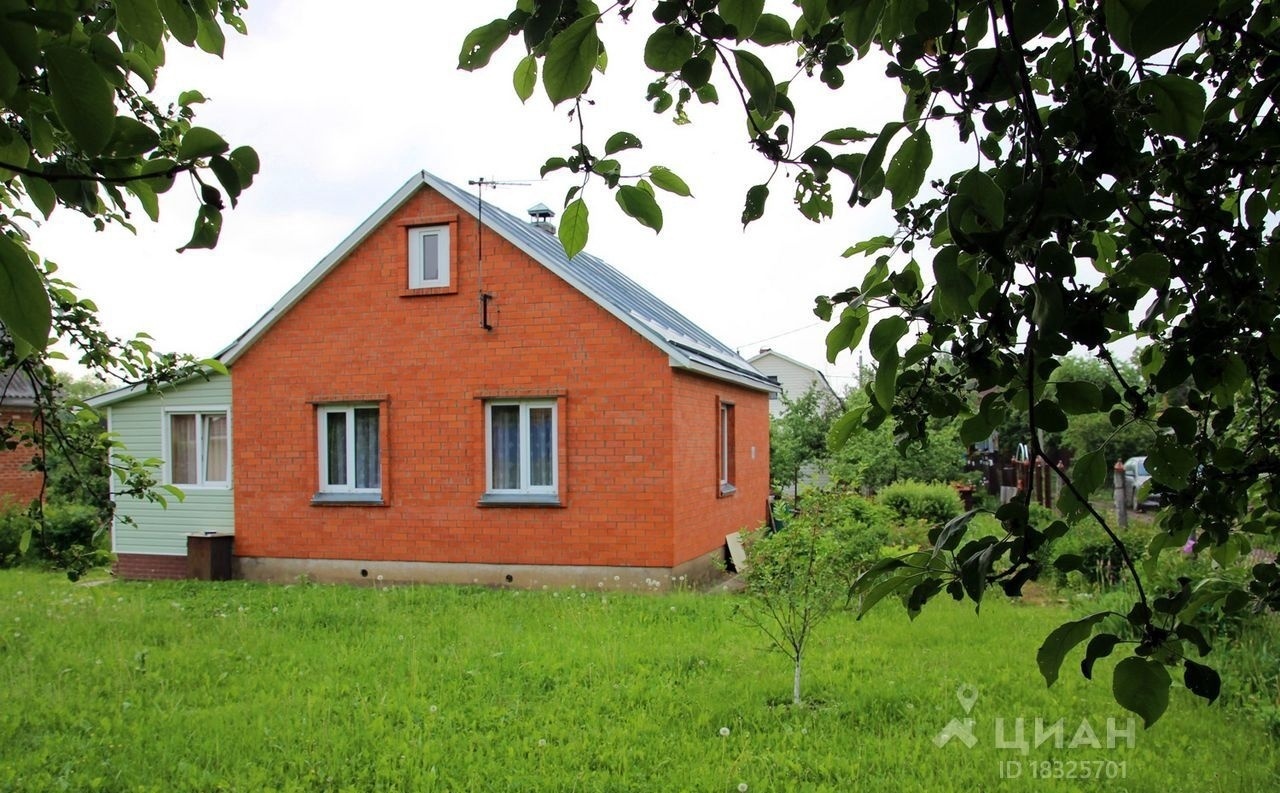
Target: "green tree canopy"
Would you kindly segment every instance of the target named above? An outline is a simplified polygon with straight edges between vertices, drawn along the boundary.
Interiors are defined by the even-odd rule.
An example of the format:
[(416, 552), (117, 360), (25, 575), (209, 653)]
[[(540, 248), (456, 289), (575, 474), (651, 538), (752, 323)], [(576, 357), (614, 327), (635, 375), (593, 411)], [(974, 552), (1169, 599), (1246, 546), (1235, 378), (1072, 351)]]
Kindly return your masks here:
[[(1256, 539), (1280, 533), (1279, 330), (1280, 260), (1276, 216), (1280, 206), (1280, 118), (1273, 97), (1280, 82), (1280, 27), (1275, 0), (838, 0), (663, 0), (641, 10), (629, 0), (601, 8), (588, 0), (518, 0), (510, 15), (477, 28), (464, 42), (459, 67), (475, 70), (512, 37), (526, 50), (514, 76), (517, 96), (528, 100), (540, 83), (552, 104), (570, 103), (579, 122), (614, 22), (630, 20), (649, 29), (643, 62), (655, 75), (644, 99), (682, 123), (691, 100), (731, 99), (746, 119), (750, 145), (762, 156), (761, 181), (746, 192), (741, 220), (754, 223), (778, 193), (815, 221), (876, 202), (888, 202), (897, 227), (868, 240), (852, 240), (847, 255), (868, 261), (864, 277), (838, 293), (817, 297), (816, 313), (833, 324), (826, 342), (830, 358), (865, 344), (878, 365), (865, 402), (836, 422), (839, 437), (890, 422), (904, 440), (924, 437), (931, 418), (960, 418), (962, 441), (982, 440), (1010, 414), (1024, 414), (1033, 456), (1044, 457), (1037, 431), (1064, 432), (1070, 416), (1101, 414), (1115, 427), (1138, 422), (1154, 432), (1147, 466), (1168, 504), (1151, 555), (1191, 537), (1229, 561)], [(1105, 632), (1103, 614), (1064, 626), (1048, 638), (1037, 660), (1051, 684), (1067, 652), (1088, 640), (1086, 674), (1097, 657), (1124, 649), (1113, 679), (1117, 700), (1151, 723), (1164, 711), (1173, 666), (1191, 691), (1213, 701), (1219, 676), (1198, 660), (1210, 647), (1198, 626), (1205, 609), (1273, 609), (1280, 604), (1280, 574), (1274, 564), (1258, 565), (1245, 585), (1201, 580), (1172, 593), (1147, 593), (1135, 561), (1125, 556), (1137, 593), (1126, 636)], [(943, 591), (979, 602), (993, 583), (1012, 593), (1038, 572), (1033, 553), (1068, 525), (1030, 526), (1026, 501), (999, 510), (1005, 536), (964, 542), (965, 520), (954, 521), (936, 536), (937, 551), (877, 567), (863, 579), (878, 595), (899, 594), (915, 609)], [(543, 171), (565, 168), (614, 191), (623, 210), (654, 229), (661, 227), (660, 191), (689, 192), (670, 172), (642, 166), (636, 136), (573, 125), (578, 139)], [(793, 84), (815, 78), (831, 89), (831, 105), (855, 104), (864, 58), (901, 87), (903, 100), (877, 127), (838, 126), (804, 139), (792, 134), (807, 108), (793, 98)], [(1143, 380), (1121, 390), (1048, 388), (1058, 361), (1075, 350), (1098, 352), (1123, 339), (1140, 345)], [(1115, 540), (1107, 521), (1084, 500), (1110, 471), (1102, 449), (1082, 453), (1064, 476), (1061, 507), (1070, 521), (1088, 514)], [(560, 234), (570, 254), (586, 243), (586, 206), (577, 188), (568, 195), (566, 214), (582, 220)], [(933, 157), (936, 141), (959, 142), (966, 161)], [(1184, 406), (1163, 407), (1162, 395), (1189, 382)]]
[[(171, 103), (157, 101), (153, 94), (167, 48), (178, 44), (222, 56), (227, 30), (246, 32), (241, 16), (247, 0), (0, 0), (0, 269), (0, 369), (22, 368), (39, 389), (35, 428), (6, 427), (4, 442), (32, 441), (39, 447), (78, 430), (62, 420), (70, 415), (48, 360), (63, 354), (49, 351), (51, 339), (68, 341), (80, 364), (95, 374), (149, 387), (201, 373), (220, 364), (154, 350), (144, 333), (130, 339), (114, 339), (98, 326), (96, 305), (55, 275), (57, 267), (30, 247), (28, 229), (56, 211), (80, 213), (99, 230), (113, 224), (131, 230), (140, 210), (151, 222), (159, 220), (160, 196), (180, 181), (189, 183), (201, 200), (190, 240), (181, 250), (215, 246), (227, 205), (233, 206), (259, 170), (258, 156), (250, 146), (234, 147), (214, 131), (195, 124), (195, 110), (205, 99), (198, 90), (185, 90)], [(119, 490), (147, 491), (152, 481), (142, 464), (122, 463)]]

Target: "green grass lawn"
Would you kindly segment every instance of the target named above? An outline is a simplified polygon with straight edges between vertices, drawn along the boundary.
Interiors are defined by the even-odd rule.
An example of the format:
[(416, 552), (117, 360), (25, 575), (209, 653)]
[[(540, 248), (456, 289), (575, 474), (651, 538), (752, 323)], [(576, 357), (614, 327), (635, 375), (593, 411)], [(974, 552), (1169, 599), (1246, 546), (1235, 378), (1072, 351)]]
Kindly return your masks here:
[[(823, 627), (807, 661), (807, 708), (787, 705), (792, 675), (786, 658), (766, 651), (760, 636), (733, 618), (734, 595), (604, 595), (597, 591), (524, 592), (430, 587), (383, 589), (253, 585), (240, 582), (74, 585), (54, 574), (0, 571), (0, 791), (430, 790), (725, 791), (965, 790), (1272, 791), (1280, 784), (1277, 744), (1253, 720), (1175, 689), (1170, 710), (1156, 726), (1108, 741), (1108, 719), (1125, 731), (1130, 716), (1111, 701), (1107, 665), (1092, 683), (1079, 678), (1077, 654), (1070, 656), (1054, 689), (1046, 689), (1033, 661), (1036, 647), (1068, 613), (1057, 607), (990, 602), (977, 617), (971, 607), (940, 601), (911, 624), (897, 604), (884, 604), (860, 623), (842, 614)], [(1063, 719), (1063, 735), (1036, 744), (1036, 719), (1044, 730)], [(935, 741), (950, 722), (973, 721), (942, 747)], [(1043, 778), (1101, 773), (1110, 780)], [(975, 688), (965, 703), (956, 694), (964, 684)], [(1015, 749), (1020, 724), (1028, 751)]]

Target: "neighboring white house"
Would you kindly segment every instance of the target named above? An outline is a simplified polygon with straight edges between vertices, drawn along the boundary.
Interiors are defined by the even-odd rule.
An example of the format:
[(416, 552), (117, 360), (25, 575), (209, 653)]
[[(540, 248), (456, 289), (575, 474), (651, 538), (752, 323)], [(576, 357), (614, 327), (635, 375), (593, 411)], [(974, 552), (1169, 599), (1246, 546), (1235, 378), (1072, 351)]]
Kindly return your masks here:
[[(782, 392), (788, 399), (794, 400), (802, 396), (811, 388), (815, 387), (828, 394), (835, 400), (838, 396), (822, 372), (797, 360), (768, 348), (762, 348), (758, 354), (748, 360), (757, 370), (774, 380), (781, 386)], [(770, 416), (776, 418), (787, 411), (779, 394), (773, 394), (770, 403)]]

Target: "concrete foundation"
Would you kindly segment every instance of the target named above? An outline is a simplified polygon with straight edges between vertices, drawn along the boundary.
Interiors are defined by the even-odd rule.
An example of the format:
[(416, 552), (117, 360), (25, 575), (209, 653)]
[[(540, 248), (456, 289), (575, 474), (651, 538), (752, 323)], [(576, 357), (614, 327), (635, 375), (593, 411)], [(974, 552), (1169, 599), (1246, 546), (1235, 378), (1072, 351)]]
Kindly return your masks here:
[(236, 557), (236, 577), (247, 580), (276, 583), (292, 583), (302, 580), (324, 583), (379, 585), (428, 583), (533, 589), (547, 588), (556, 589), (568, 588), (659, 592), (687, 588), (700, 588), (725, 577), (723, 548), (671, 568), (652, 567), (523, 565), (247, 557)]

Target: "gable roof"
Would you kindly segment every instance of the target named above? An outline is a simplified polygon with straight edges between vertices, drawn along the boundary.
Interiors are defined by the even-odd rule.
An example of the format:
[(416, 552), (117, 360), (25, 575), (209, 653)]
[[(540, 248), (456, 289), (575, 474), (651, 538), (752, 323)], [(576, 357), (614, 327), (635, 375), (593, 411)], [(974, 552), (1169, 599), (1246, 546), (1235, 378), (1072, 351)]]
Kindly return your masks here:
[(27, 373), (17, 368), (0, 370), (0, 405), (8, 407), (33, 407), (36, 401), (37, 393), (35, 383)]
[(672, 366), (761, 391), (776, 392), (779, 387), (730, 348), (601, 259), (583, 251), (569, 260), (557, 238), (423, 170), (411, 178), (266, 312), (253, 326), (215, 357), (230, 366), (276, 322), (422, 187), (432, 188), (480, 222), (626, 324), (669, 356)]
[(822, 371), (791, 357), (772, 349), (762, 349), (760, 353), (748, 359), (748, 363), (754, 364), (764, 358), (772, 357), (803, 370), (814, 375), (814, 379), (823, 383), (832, 396), (838, 399), (838, 395)]

